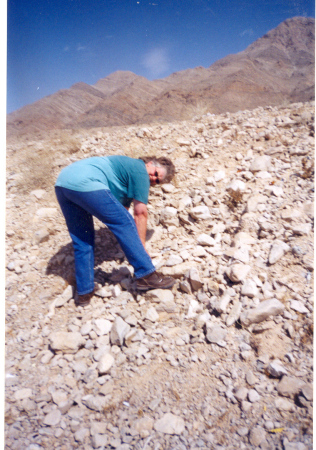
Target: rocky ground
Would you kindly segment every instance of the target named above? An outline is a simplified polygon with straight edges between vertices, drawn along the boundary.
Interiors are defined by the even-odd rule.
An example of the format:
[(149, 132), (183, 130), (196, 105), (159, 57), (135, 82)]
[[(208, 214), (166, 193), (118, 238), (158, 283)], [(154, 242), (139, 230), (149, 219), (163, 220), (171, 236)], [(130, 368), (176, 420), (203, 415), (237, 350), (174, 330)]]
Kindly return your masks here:
[[(69, 449), (166, 450), (251, 448), (297, 450), (312, 449), (313, 365), (313, 287), (314, 103), (297, 103), (289, 106), (260, 108), (231, 114), (196, 116), (190, 121), (143, 127), (106, 128), (75, 133), (56, 132), (44, 138), (11, 139), (7, 145), (6, 348), (5, 449)], [(178, 170), (174, 182), (151, 189), (149, 205), (148, 250), (160, 271), (174, 276), (178, 281), (171, 291), (155, 290), (139, 296), (133, 289), (132, 270), (112, 234), (96, 220), (96, 246), (95, 277), (97, 292), (88, 308), (76, 308), (73, 299), (73, 257), (69, 235), (54, 196), (53, 184), (61, 168), (78, 159), (91, 155), (123, 154), (135, 157), (154, 154), (170, 156)]]

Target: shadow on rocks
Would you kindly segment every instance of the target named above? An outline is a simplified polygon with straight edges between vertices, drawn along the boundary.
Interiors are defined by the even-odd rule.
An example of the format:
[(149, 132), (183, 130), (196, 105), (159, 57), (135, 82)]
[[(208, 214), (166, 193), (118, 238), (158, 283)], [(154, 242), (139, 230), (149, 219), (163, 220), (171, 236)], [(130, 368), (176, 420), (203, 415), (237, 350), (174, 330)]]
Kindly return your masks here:
[[(123, 267), (118, 270), (114, 270), (109, 273), (98, 267), (101, 264), (106, 261), (118, 261), (122, 263), (125, 256), (112, 232), (106, 228), (102, 228), (95, 231), (95, 280), (101, 284), (107, 282), (113, 284), (118, 283), (120, 278), (118, 275), (121, 270), (129, 270)], [(62, 278), (69, 284), (75, 286), (75, 272), (73, 247), (72, 242), (70, 242), (63, 246), (52, 256), (47, 265), (46, 270), (46, 275), (54, 275)]]

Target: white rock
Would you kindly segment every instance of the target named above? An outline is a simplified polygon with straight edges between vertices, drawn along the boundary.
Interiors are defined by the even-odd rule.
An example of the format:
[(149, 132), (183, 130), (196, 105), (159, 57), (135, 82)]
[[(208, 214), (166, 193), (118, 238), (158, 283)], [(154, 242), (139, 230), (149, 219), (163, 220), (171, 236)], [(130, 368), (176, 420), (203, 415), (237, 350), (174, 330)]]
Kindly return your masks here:
[(233, 305), (226, 319), (226, 324), (228, 327), (233, 325), (239, 318), (241, 313), (242, 308), (242, 304), (237, 300)]
[(145, 317), (146, 319), (152, 321), (150, 322), (155, 322), (159, 320), (159, 315), (154, 307), (150, 307), (147, 311)]
[(272, 178), (272, 176), (269, 172), (265, 171), (258, 171), (260, 172), (256, 172), (256, 177), (262, 179), (268, 179)]
[(271, 247), (269, 255), (269, 264), (274, 264), (285, 255), (285, 253), (289, 251), (291, 247), (284, 242), (279, 240), (275, 240)]
[(191, 299), (190, 302), (188, 312), (186, 316), (188, 319), (196, 317), (197, 313), (197, 312), (200, 308), (200, 305), (198, 301), (193, 299)]
[(191, 197), (187, 196), (182, 197), (179, 202), (179, 208), (178, 206), (179, 211), (181, 211), (186, 208), (192, 205), (192, 201)]
[(306, 223), (304, 224), (299, 224), (292, 227), (292, 229), (293, 233), (302, 236), (307, 235), (311, 232), (312, 228), (312, 226), (310, 223)]
[(45, 218), (54, 217), (57, 213), (58, 212), (57, 208), (41, 208), (36, 211), (36, 216), (40, 217), (41, 218)]
[(226, 187), (226, 190), (229, 192), (233, 192), (235, 193), (240, 192), (244, 192), (246, 188), (246, 186), (244, 182), (240, 180), (237, 179), (233, 181)]
[(216, 242), (215, 241), (210, 235), (204, 234), (202, 234), (198, 236), (197, 241), (200, 245), (207, 246), (214, 246)]
[(275, 405), (278, 410), (283, 411), (287, 411), (291, 412), (295, 411), (295, 407), (293, 403), (290, 401), (284, 398), (277, 398), (275, 401)]
[[(200, 245), (197, 245), (195, 249), (193, 250), (192, 254), (195, 258), (196, 257), (202, 258), (207, 256), (207, 253), (204, 247)], [(213, 250), (216, 247), (212, 247)]]
[(81, 428), (75, 432), (74, 437), (74, 438), (76, 442), (83, 443), (85, 439), (85, 438), (89, 436), (89, 429), (87, 428)]
[(254, 403), (260, 400), (260, 396), (258, 392), (254, 389), (250, 389), (248, 392), (248, 400), (252, 403)]
[(92, 410), (99, 412), (102, 412), (106, 406), (108, 402), (108, 400), (106, 396), (99, 396), (101, 395), (94, 396), (90, 394), (87, 395), (81, 398), (81, 402), (87, 407)]
[(138, 432), (141, 436), (142, 437), (147, 437), (145, 436), (144, 436), (144, 432), (151, 432), (153, 428), (154, 424), (154, 419), (153, 419), (150, 417), (144, 417), (139, 419), (134, 422), (132, 428)]
[(179, 278), (183, 276), (192, 266), (192, 263), (188, 262), (184, 262), (184, 263), (176, 265), (177, 266), (167, 267), (162, 267), (159, 271), (163, 274), (161, 275), (172, 276), (175, 278)]
[(59, 390), (57, 390), (51, 394), (52, 396), (53, 402), (58, 405), (64, 402), (67, 402), (68, 398), (67, 393), (63, 391)]
[(181, 264), (183, 261), (182, 257), (178, 255), (170, 255), (170, 256), (166, 262), (165, 263), (166, 266), (173, 266), (179, 264)]
[(254, 159), (251, 164), (249, 170), (254, 173), (254, 172), (265, 171), (269, 171), (271, 164), (271, 157), (267, 155), (262, 155), (264, 156), (259, 156)]
[(291, 208), (287, 209), (286, 209), (281, 212), (281, 217), (282, 219), (287, 221), (290, 222), (296, 219), (301, 217), (302, 215), (301, 211), (298, 210), (293, 208), (294, 209)]
[(29, 398), (32, 396), (32, 389), (30, 388), (22, 388), (24, 389), (20, 389), (14, 393), (14, 397), (16, 401), (21, 400)]
[(236, 263), (230, 266), (226, 269), (226, 273), (229, 279), (234, 282), (239, 282), (244, 281), (251, 269), (250, 265)]
[(67, 287), (60, 296), (58, 296), (56, 301), (55, 303), (55, 307), (60, 307), (67, 303), (67, 302), (73, 298), (73, 287), (70, 285), (67, 286)]
[(166, 413), (162, 418), (156, 421), (154, 425), (154, 429), (158, 432), (161, 432), (167, 434), (174, 434), (178, 435), (182, 434), (185, 428), (185, 423), (183, 419), (182, 418), (171, 413)]
[(112, 292), (107, 288), (105, 287), (101, 287), (95, 291), (95, 295), (102, 298), (108, 298), (112, 296)]
[(169, 183), (165, 184), (162, 184), (161, 189), (162, 187), (163, 192), (168, 193), (170, 193), (174, 191), (175, 190), (175, 186)]
[(309, 311), (304, 305), (301, 301), (293, 300), (291, 300), (290, 304), (290, 308), (302, 314), (307, 314)]
[(53, 410), (46, 415), (43, 420), (43, 423), (46, 425), (51, 426), (55, 426), (60, 422), (62, 414), (61, 413), (59, 409), (55, 409), (57, 410)]
[(114, 323), (113, 323), (110, 334), (110, 340), (112, 345), (116, 345), (121, 346), (123, 345), (125, 336), (129, 332), (130, 328), (130, 327), (121, 317), (117, 316)]
[(153, 290), (146, 292), (145, 297), (149, 300), (157, 303), (162, 302), (173, 302), (174, 300), (174, 295), (171, 290), (159, 289), (153, 289)]
[(287, 375), (287, 371), (286, 370), (282, 365), (280, 361), (276, 360), (270, 362), (267, 368), (268, 373), (273, 377), (278, 378), (282, 377), (283, 375)]
[(120, 286), (117, 284), (113, 286), (112, 285), (110, 289), (111, 291), (112, 296), (115, 298), (119, 297), (119, 296), (121, 293), (122, 292)]
[(103, 354), (100, 359), (97, 366), (97, 369), (100, 375), (104, 375), (110, 372), (110, 370), (112, 367), (114, 363), (114, 357), (109, 353), (105, 353), (107, 354)]
[(92, 437), (92, 445), (94, 449), (105, 448), (108, 444), (108, 442), (109, 438), (107, 434), (94, 434)]
[(258, 291), (256, 283), (252, 280), (250, 279), (246, 279), (243, 284), (241, 290), (241, 295), (243, 295), (252, 298), (258, 295)]
[(209, 219), (211, 218), (210, 211), (208, 207), (204, 205), (200, 205), (195, 207), (190, 210), (190, 216), (197, 220), (202, 220)]
[(248, 264), (249, 262), (249, 251), (247, 245), (244, 245), (244, 246), (237, 249), (233, 254), (233, 258), (245, 264)]
[(254, 448), (258, 448), (263, 441), (265, 440), (266, 434), (265, 430), (262, 428), (258, 426), (251, 429), (249, 435), (249, 442)]
[(277, 197), (279, 197), (284, 196), (284, 192), (281, 186), (272, 186), (271, 189), (272, 194)]
[(228, 292), (225, 292), (219, 299), (217, 304), (216, 309), (219, 313), (223, 313), (227, 311), (226, 310), (231, 300), (231, 297)]
[(222, 347), (226, 346), (225, 338), (227, 334), (227, 330), (218, 325), (214, 325), (211, 323), (207, 323), (206, 326), (206, 338), (208, 342), (217, 344), (218, 345)]
[(76, 353), (79, 349), (85, 345), (86, 341), (83, 337), (80, 332), (59, 332), (57, 331), (50, 334), (48, 338), (50, 342), (50, 346), (53, 350), (57, 352), (68, 353)]
[(224, 179), (226, 175), (224, 171), (218, 171), (213, 174), (213, 175), (215, 182), (216, 182), (220, 181)]
[(178, 138), (177, 143), (180, 147), (183, 146), (190, 146), (191, 144), (192, 143), (188, 140), (183, 139), (179, 139)]
[(238, 232), (234, 237), (233, 242), (233, 246), (238, 248), (241, 247), (246, 244), (246, 245), (249, 244), (249, 245), (254, 244), (256, 243), (256, 239), (249, 234), (250, 233), (242, 232)]
[(189, 259), (190, 255), (191, 254), (187, 251), (189, 250), (182, 250), (180, 253), (181, 258), (185, 261), (185, 260)]
[(162, 225), (169, 226), (173, 226), (171, 225), (178, 226), (179, 224), (179, 220), (177, 216), (178, 212), (176, 208), (167, 206), (169, 207), (164, 208), (161, 213), (160, 216), (160, 222)]
[(112, 326), (112, 322), (108, 321), (110, 320), (102, 319), (95, 319), (94, 322), (94, 330), (98, 336), (102, 336), (107, 334), (110, 333)]
[(193, 291), (195, 291), (199, 289), (203, 286), (203, 282), (200, 280), (200, 276), (197, 268), (195, 267), (191, 267), (188, 274), (188, 278), (189, 280)]
[(43, 227), (42, 229), (36, 230), (33, 236), (33, 244), (38, 245), (49, 240), (50, 235), (49, 231), (45, 228)]
[(248, 393), (248, 389), (246, 387), (242, 387), (238, 389), (234, 395), (236, 399), (240, 402), (244, 400), (246, 400)]
[(255, 212), (257, 211), (259, 203), (260, 204), (262, 204), (266, 202), (267, 201), (267, 197), (261, 194), (256, 194), (258, 195), (254, 195), (248, 198), (247, 203), (247, 211), (248, 213)]
[(83, 336), (87, 335), (91, 332), (92, 328), (92, 326), (91, 321), (87, 321), (89, 322), (84, 323), (81, 328), (80, 331), (81, 335)]
[(39, 190), (34, 190), (30, 192), (30, 195), (34, 195), (37, 199), (41, 199), (42, 198), (46, 195), (46, 191), (41, 189), (37, 189)]
[(259, 323), (265, 320), (270, 316), (274, 316), (280, 314), (284, 311), (285, 307), (283, 303), (278, 300), (275, 298), (263, 301), (255, 308), (246, 311), (241, 314), (240, 318), (242, 325), (248, 326), (253, 323)]

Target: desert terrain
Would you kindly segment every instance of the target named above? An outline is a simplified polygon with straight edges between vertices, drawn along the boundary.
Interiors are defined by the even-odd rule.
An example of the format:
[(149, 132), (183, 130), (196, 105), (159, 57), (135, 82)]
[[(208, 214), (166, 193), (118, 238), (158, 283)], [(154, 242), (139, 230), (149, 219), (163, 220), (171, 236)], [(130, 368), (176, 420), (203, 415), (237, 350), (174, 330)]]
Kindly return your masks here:
[[(8, 137), (7, 147), (6, 282), (5, 449), (115, 449), (119, 450), (262, 449), (307, 450), (313, 447), (312, 424), (313, 398), (313, 294), (314, 272), (313, 254), (314, 210), (314, 101), (262, 106), (217, 114), (203, 110), (187, 119), (166, 123), (150, 123), (107, 127), (51, 130), (41, 134)], [(133, 272), (112, 234), (96, 219), (95, 279), (97, 290), (90, 306), (78, 309), (74, 303), (74, 263), (70, 238), (54, 195), (54, 182), (60, 170), (73, 161), (90, 156), (120, 154), (137, 158), (142, 155), (166, 155), (175, 162), (176, 176), (172, 183), (151, 188), (147, 248), (160, 272), (174, 276), (177, 281), (172, 290), (156, 290), (140, 295), (133, 289)]]

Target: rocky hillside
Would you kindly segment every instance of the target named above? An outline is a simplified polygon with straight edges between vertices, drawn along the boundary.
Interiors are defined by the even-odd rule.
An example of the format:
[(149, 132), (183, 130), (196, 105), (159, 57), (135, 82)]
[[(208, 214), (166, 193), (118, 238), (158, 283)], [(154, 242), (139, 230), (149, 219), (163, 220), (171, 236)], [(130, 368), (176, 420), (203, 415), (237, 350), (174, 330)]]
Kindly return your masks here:
[[(264, 107), (232, 113), (199, 115), (190, 120), (169, 124), (107, 128), (72, 133), (57, 131), (41, 140), (10, 140), (7, 151), (6, 362), (5, 445), (7, 449), (67, 449), (71, 448), (133, 450), (194, 449), (312, 449), (313, 367), (313, 294), (314, 102), (278, 107)], [(147, 246), (158, 270), (175, 276), (177, 282), (171, 291), (155, 290), (139, 296), (133, 289), (132, 270), (112, 234), (96, 220), (96, 246), (95, 279), (98, 288), (91, 305), (83, 309), (74, 307), (73, 255), (69, 236), (53, 192), (54, 181), (61, 168), (76, 160), (94, 155), (124, 154), (135, 157), (154, 154), (170, 156), (176, 165), (176, 177), (173, 183), (152, 188), (149, 204), (150, 217)]]
[(90, 86), (85, 83), (78, 83), (68, 89), (53, 94), (8, 115), (8, 136), (15, 136), (61, 128), (73, 129), (125, 125), (155, 122), (167, 122), (186, 119), (206, 111), (217, 114), (255, 108), (259, 106), (287, 104), (293, 102), (314, 100), (315, 20), (310, 18), (297, 17), (287, 20), (248, 47), (245, 51), (223, 58), (208, 68), (199, 67), (175, 73), (164, 79), (152, 81), (129, 72), (116, 72)]

